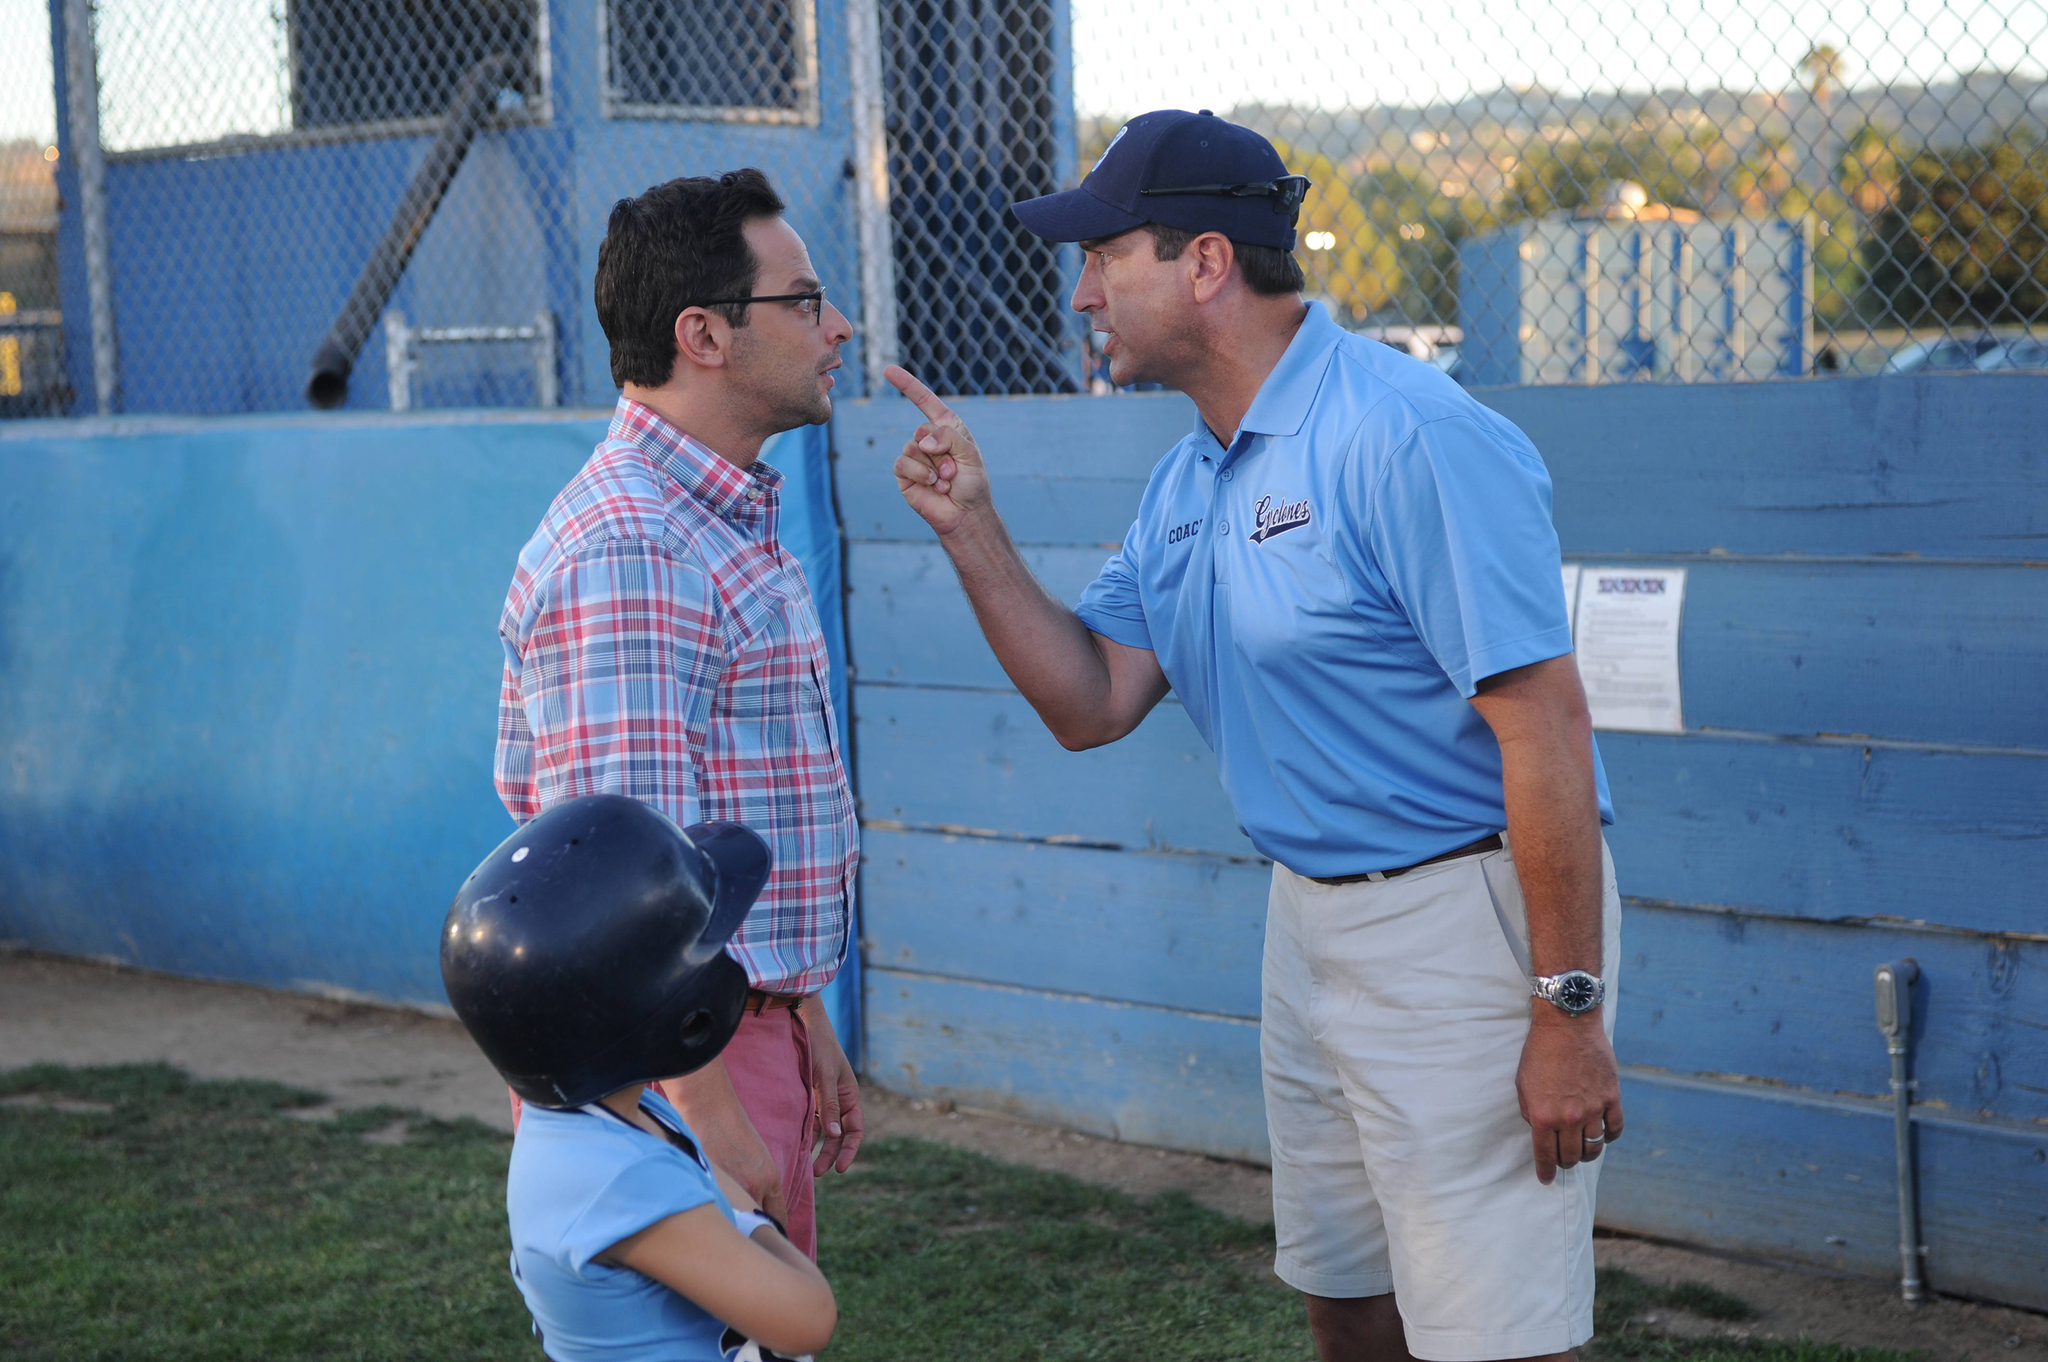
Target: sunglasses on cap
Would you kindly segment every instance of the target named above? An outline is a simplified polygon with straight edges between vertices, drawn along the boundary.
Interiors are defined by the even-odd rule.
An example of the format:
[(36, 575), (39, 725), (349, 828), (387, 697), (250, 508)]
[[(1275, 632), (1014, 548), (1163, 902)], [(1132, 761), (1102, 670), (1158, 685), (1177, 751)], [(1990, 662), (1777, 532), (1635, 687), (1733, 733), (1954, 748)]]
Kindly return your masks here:
[(1142, 196), (1209, 196), (1235, 198), (1269, 197), (1272, 201), (1272, 212), (1287, 215), (1292, 220), (1302, 204), (1312, 183), (1305, 175), (1291, 174), (1267, 181), (1232, 184), (1212, 184), (1165, 188), (1148, 188), (1137, 191)]

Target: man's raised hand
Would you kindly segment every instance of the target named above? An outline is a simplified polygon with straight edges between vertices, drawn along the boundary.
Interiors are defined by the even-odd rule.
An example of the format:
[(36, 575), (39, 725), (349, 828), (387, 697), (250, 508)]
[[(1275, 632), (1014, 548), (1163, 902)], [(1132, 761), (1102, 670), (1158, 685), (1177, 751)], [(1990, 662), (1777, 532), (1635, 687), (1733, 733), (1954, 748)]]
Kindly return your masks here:
[(921, 381), (901, 366), (890, 365), (883, 376), (918, 408), (926, 419), (911, 435), (894, 466), (900, 490), (910, 506), (942, 536), (954, 530), (970, 513), (986, 507), (989, 499), (986, 473), (979, 449), (963, 421)]

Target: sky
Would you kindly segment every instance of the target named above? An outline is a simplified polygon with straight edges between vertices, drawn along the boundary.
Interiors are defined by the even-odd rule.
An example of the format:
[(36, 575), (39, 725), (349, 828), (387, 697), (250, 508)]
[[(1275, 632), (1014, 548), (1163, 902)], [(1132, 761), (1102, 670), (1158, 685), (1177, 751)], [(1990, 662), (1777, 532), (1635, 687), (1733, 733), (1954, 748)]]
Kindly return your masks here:
[(1781, 89), (1797, 80), (1797, 62), (1814, 43), (1830, 43), (1843, 53), (1846, 83), (1927, 83), (1982, 67), (2043, 73), (2039, 52), (2048, 52), (2048, 7), (2039, 0), (1866, 0), (1863, 6), (1802, 0), (1648, 0), (1640, 5), (1598, 0), (1361, 0), (1337, 4), (1291, 0), (1258, 8), (1232, 0), (1074, 0), (1076, 108), (1083, 114), (1123, 114), (1159, 107), (1218, 107), (1257, 102), (1340, 107), (1425, 104), (1507, 86), (1537, 85), (1564, 93), (1685, 88)]
[[(2039, 77), (2048, 47), (2048, 0), (1865, 0), (1861, 6), (1806, 0), (1652, 0), (1640, 5), (1600, 0), (1289, 0), (1257, 6), (1243, 0), (1073, 0), (1076, 104), (1082, 114), (1125, 114), (1157, 107), (1216, 107), (1258, 102), (1336, 107), (1427, 103), (1507, 86), (1539, 85), (1566, 93), (1667, 88), (1781, 89), (1797, 80), (1797, 62), (1812, 43), (1828, 42), (1844, 52), (1847, 84), (1936, 81), (1978, 68), (2011, 69)], [(100, 0), (104, 140), (115, 148), (278, 129), (283, 116), (276, 0)], [(0, 138), (53, 138), (47, 0), (0, 0)]]

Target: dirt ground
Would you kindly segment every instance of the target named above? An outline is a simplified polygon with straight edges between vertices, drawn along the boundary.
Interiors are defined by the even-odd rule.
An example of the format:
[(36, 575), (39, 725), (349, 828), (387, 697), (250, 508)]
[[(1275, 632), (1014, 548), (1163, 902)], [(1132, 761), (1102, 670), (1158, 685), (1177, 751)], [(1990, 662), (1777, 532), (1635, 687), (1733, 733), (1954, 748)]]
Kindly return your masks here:
[[(393, 1103), (445, 1117), (471, 1116), (509, 1130), (506, 1091), (455, 1022), (417, 1012), (149, 974), (86, 962), (0, 950), (0, 1069), (47, 1061), (79, 1066), (164, 1060), (201, 1077), (268, 1078), (326, 1092), (339, 1107)], [(1944, 1298), (1909, 1310), (1889, 1285), (1623, 1237), (1603, 1236), (1596, 1245), (1598, 1261), (1656, 1281), (1699, 1280), (1746, 1300), (1759, 1314), (1732, 1332), (1917, 1349), (1931, 1362), (2013, 1359), (2048, 1362), (2048, 1316)], [(1115, 1142), (869, 1089), (865, 1103), (871, 1133), (922, 1137), (1112, 1185), (1143, 1197), (1176, 1188), (1231, 1216), (1260, 1221), (1270, 1217), (1268, 1177), (1264, 1168)], [(1658, 1326), (1684, 1334), (1722, 1327), (1667, 1314)]]

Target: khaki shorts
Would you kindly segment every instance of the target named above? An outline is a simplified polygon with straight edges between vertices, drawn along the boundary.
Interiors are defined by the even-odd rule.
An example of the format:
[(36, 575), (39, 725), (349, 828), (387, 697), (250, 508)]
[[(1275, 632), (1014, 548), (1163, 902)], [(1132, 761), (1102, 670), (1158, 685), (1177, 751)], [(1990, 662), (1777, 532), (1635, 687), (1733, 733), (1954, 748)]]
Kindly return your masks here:
[[(1329, 887), (1274, 866), (1263, 970), (1262, 1067), (1272, 1152), (1278, 1276), (1302, 1292), (1341, 1299), (1395, 1292), (1410, 1352), (1433, 1362), (1520, 1358), (1575, 1348), (1591, 1336), (1594, 1277), (1591, 1237), (1599, 1161), (1561, 1171), (1547, 1188), (1536, 1179), (1529, 1128), (1520, 1113), (1514, 1082), (1531, 1015), (1526, 915), (1509, 848), (1421, 868), (1382, 882)], [(1603, 849), (1605, 1025), (1612, 1035), (1620, 908), (1610, 859)]]

